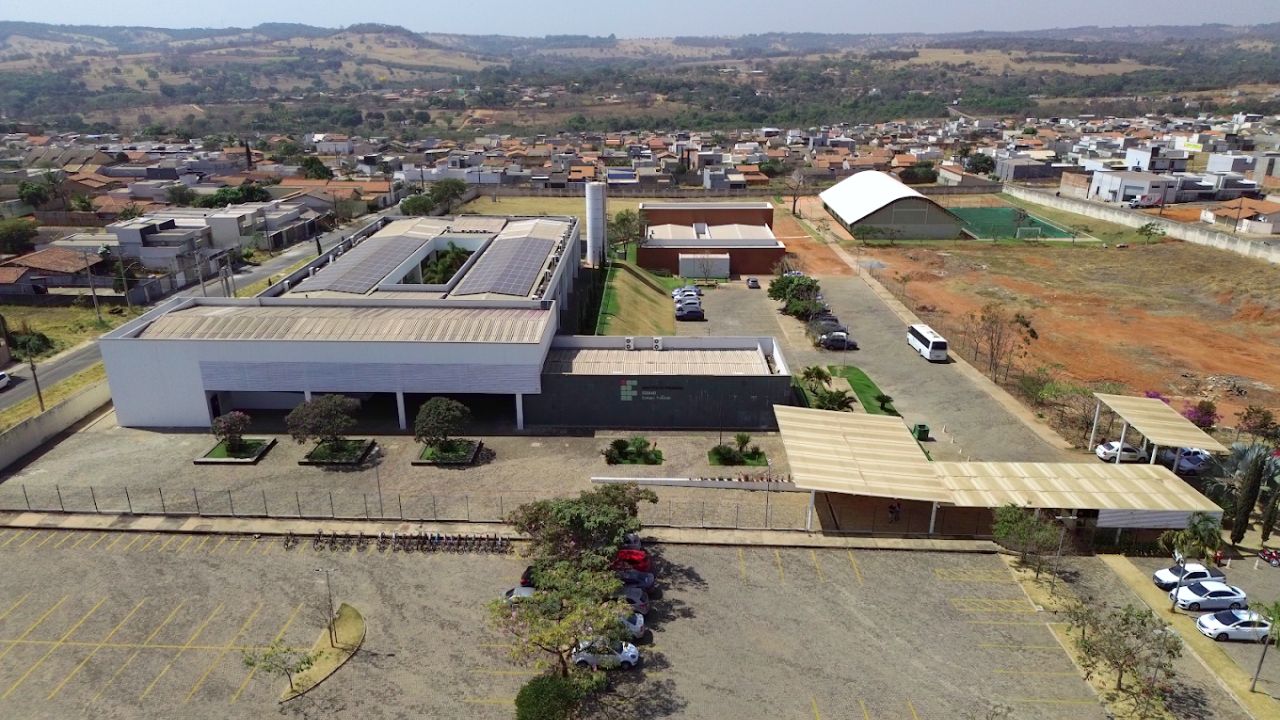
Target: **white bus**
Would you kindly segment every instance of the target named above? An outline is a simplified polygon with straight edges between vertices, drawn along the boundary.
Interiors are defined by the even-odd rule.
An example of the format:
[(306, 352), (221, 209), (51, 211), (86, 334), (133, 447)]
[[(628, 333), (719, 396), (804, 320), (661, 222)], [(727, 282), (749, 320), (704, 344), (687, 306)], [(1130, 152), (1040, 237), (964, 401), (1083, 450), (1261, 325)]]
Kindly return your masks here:
[(910, 325), (907, 333), (909, 345), (923, 357), (930, 361), (943, 362), (948, 359), (947, 342), (944, 338), (927, 325), (922, 324)]

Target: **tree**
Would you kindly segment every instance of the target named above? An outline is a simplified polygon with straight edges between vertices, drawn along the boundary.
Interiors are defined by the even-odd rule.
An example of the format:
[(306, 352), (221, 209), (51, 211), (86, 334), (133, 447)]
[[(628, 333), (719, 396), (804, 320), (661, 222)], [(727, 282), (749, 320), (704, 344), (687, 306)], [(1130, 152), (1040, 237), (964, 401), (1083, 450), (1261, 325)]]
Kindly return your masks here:
[(877, 394), (874, 398), (879, 405), (881, 410), (887, 410), (887, 406), (894, 400), (891, 396), (882, 392)]
[(982, 307), (978, 313), (970, 313), (962, 320), (962, 337), (989, 376), (997, 380), (1007, 378), (1017, 359), (1025, 357), (1030, 343), (1038, 339), (1038, 333), (1035, 329), (1031, 317), (1020, 312), (1011, 313), (1000, 303), (992, 302)]
[(142, 208), (134, 203), (129, 203), (117, 213), (117, 220), (126, 220), (138, 218), (143, 214)]
[(1035, 557), (1034, 568), (1037, 578), (1042, 570), (1044, 555), (1057, 546), (1061, 537), (1061, 528), (1052, 521), (1041, 517), (1038, 512), (1009, 503), (994, 510), (993, 537), (1000, 544), (1018, 551), (1021, 563), (1026, 564), (1029, 555)]
[(826, 387), (830, 383), (832, 376), (826, 367), (818, 365), (805, 367), (802, 371), (801, 376), (805, 384), (814, 392)]
[[(1140, 681), (1171, 671), (1173, 661), (1181, 655), (1182, 642), (1175, 633), (1170, 632), (1168, 624), (1151, 613), (1149, 609), (1128, 605), (1102, 613), (1092, 613), (1087, 616), (1088, 628), (1081, 626), (1081, 636), (1077, 641), (1082, 665), (1089, 675), (1101, 665), (1115, 673), (1115, 691), (1123, 690), (1125, 676), (1130, 675)], [(1135, 691), (1140, 692), (1146, 689), (1140, 685)]]
[(251, 421), (250, 416), (242, 411), (230, 411), (214, 419), (212, 423), (212, 433), (217, 440), (225, 445), (228, 452), (233, 453), (239, 449), (243, 440), (244, 433), (248, 431)]
[(785, 275), (773, 279), (770, 283), (767, 293), (769, 298), (784, 303), (796, 300), (815, 300), (821, 289), (819, 281), (812, 277)]
[(855, 406), (856, 398), (847, 391), (821, 388), (814, 392), (814, 405), (816, 409), (840, 412), (851, 411)]
[(21, 202), (34, 208), (39, 208), (46, 204), (50, 201), (50, 193), (47, 185), (40, 183), (36, 183), (27, 181), (19, 182), (17, 193), (18, 198)]
[(6, 220), (0, 220), (0, 250), (7, 253), (16, 254), (22, 254), (31, 249), (31, 240), (38, 235), (35, 223), (24, 218), (15, 218)]
[(425, 216), (430, 214), (436, 205), (435, 201), (428, 194), (415, 194), (402, 200), (400, 204), (400, 210), (402, 214), (410, 216)]
[(734, 441), (739, 454), (745, 454), (750, 443), (751, 439), (751, 434), (740, 432), (734, 435)]
[(1180, 553), (1185, 557), (1205, 559), (1222, 546), (1221, 526), (1217, 517), (1201, 512), (1190, 514), (1185, 529), (1167, 531), (1160, 536), (1159, 541), (1166, 549)]
[(1269, 603), (1251, 603), (1251, 609), (1263, 616), (1271, 623), (1268, 636), (1263, 643), (1263, 648), (1251, 684), (1250, 692), (1256, 692), (1256, 686), (1266, 657), (1268, 646), (1272, 644), (1280, 643), (1280, 601), (1273, 601)]
[(290, 690), (294, 689), (294, 676), (312, 667), (320, 654), (288, 648), (281, 639), (276, 639), (267, 648), (260, 650), (242, 650), (242, 661), (245, 667), (261, 671), (271, 675), (283, 675), (288, 679)]
[(85, 195), (75, 195), (71, 200), (71, 210), (78, 212), (93, 212), (93, 207), (91, 198)]
[(449, 178), (433, 183), (430, 189), (430, 195), (437, 205), (444, 205), (447, 210), (451, 208), (453, 203), (467, 192), (468, 186), (463, 180)]
[(326, 166), (317, 156), (306, 156), (301, 161), (299, 165), (306, 179), (321, 180), (332, 179), (334, 175), (331, 169)]
[(977, 154), (968, 156), (965, 164), (967, 171), (974, 174), (985, 175), (989, 174), (995, 171), (996, 165), (994, 158), (985, 154)]
[(1221, 418), (1217, 410), (1216, 403), (1208, 399), (1199, 401), (1194, 404), (1185, 403), (1181, 415), (1203, 430), (1207, 431), (1213, 429)]
[(632, 210), (623, 210), (609, 217), (607, 232), (611, 244), (620, 243), (643, 242), (643, 225), (638, 214)]
[(784, 187), (788, 194), (792, 195), (792, 205), (791, 210), (792, 214), (798, 216), (797, 210), (799, 197), (804, 193), (808, 186), (808, 179), (802, 168), (796, 168), (784, 183)]
[(640, 530), (639, 507), (640, 502), (657, 503), (657, 495), (651, 490), (628, 483), (603, 485), (581, 493), (576, 497), (544, 499), (521, 505), (510, 513), (508, 520), (516, 529), (530, 538), (528, 555), (541, 563), (580, 559), (588, 555), (608, 562), (629, 533)]
[(342, 442), (349, 431), (357, 424), (351, 415), (359, 409), (360, 404), (358, 400), (340, 395), (322, 395), (310, 401), (303, 402), (287, 414), (286, 423), (290, 436), (299, 444), (315, 439), (321, 444), (334, 444)]
[(1147, 242), (1151, 242), (1157, 237), (1163, 237), (1165, 234), (1165, 230), (1158, 222), (1148, 222), (1137, 229), (1137, 233), (1143, 236)]
[(414, 423), (415, 440), (429, 447), (441, 449), (449, 445), (450, 437), (457, 434), (470, 419), (470, 411), (464, 404), (450, 398), (440, 397), (433, 397), (420, 407)]
[(1274, 414), (1271, 410), (1255, 405), (1250, 405), (1236, 415), (1237, 421), (1237, 440), (1241, 431), (1260, 437), (1270, 437), (1276, 434), (1277, 425)]
[(581, 699), (581, 692), (576, 684), (559, 676), (543, 675), (532, 678), (518, 691), (515, 701), (516, 711), (516, 720), (566, 720), (572, 716)]
[(129, 287), (129, 281), (137, 278), (136, 271), (138, 264), (134, 262), (125, 263), (124, 259), (117, 259), (112, 268), (112, 286), (114, 292), (123, 293), (128, 291)]
[(1243, 539), (1248, 529), (1251, 517), (1260, 495), (1263, 483), (1273, 480), (1277, 473), (1277, 463), (1269, 447), (1261, 444), (1245, 445), (1238, 443), (1232, 446), (1231, 454), (1223, 464), (1236, 488), (1236, 503), (1230, 540), (1233, 545), (1238, 545)]
[(190, 188), (184, 185), (177, 185), (169, 188), (166, 192), (166, 199), (170, 204), (180, 206), (189, 206), (196, 202), (196, 193)]
[(899, 174), (901, 181), (906, 184), (927, 184), (936, 182), (938, 173), (931, 162), (918, 162), (912, 166), (904, 169)]

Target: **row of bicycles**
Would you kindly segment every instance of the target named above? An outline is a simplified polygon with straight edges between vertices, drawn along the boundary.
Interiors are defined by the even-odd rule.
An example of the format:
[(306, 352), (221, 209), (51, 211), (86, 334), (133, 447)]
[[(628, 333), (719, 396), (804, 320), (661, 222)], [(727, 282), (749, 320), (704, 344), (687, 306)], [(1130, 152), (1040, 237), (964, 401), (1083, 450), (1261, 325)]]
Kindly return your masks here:
[[(506, 554), (514, 551), (510, 538), (497, 534), (447, 534), (427, 532), (405, 533), (389, 533), (379, 532), (376, 536), (359, 533), (354, 534), (333, 532), (327, 533), (318, 529), (312, 540), (312, 548), (317, 551), (366, 551), (373, 547), (379, 552), (437, 552)], [(300, 537), (288, 532), (283, 539), (285, 550), (292, 550), (301, 542)]]

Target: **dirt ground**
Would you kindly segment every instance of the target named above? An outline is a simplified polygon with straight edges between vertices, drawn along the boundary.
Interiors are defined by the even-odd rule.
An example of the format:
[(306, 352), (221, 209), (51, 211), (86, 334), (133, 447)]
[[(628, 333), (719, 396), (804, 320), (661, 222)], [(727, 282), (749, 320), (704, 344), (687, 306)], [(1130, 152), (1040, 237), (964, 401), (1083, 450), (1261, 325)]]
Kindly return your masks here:
[[(852, 271), (829, 247), (814, 240), (791, 214), (789, 204), (779, 205), (775, 203), (774, 222), (774, 235), (787, 246), (789, 254), (793, 254), (805, 271), (813, 275), (851, 275)], [(804, 217), (827, 217), (819, 202), (816, 211), (821, 215), (811, 215), (804, 210), (800, 211)], [(816, 198), (801, 198), (801, 203), (818, 200)], [(832, 221), (831, 225), (833, 231), (841, 229)]]
[[(884, 278), (891, 281), (908, 274), (910, 304), (958, 341), (961, 318), (994, 301), (1029, 314), (1039, 335), (1021, 364), (1026, 368), (1059, 365), (1065, 378), (1088, 383), (1119, 381), (1132, 392), (1155, 390), (1174, 397), (1205, 397), (1215, 400), (1228, 426), (1238, 410), (1251, 403), (1280, 408), (1280, 367), (1273, 361), (1280, 343), (1280, 269), (1255, 260), (1177, 241), (1124, 249), (1089, 247), (998, 246), (949, 244), (943, 248), (877, 248), (864, 251), (885, 264)], [(1231, 390), (1234, 381), (1247, 395)]]

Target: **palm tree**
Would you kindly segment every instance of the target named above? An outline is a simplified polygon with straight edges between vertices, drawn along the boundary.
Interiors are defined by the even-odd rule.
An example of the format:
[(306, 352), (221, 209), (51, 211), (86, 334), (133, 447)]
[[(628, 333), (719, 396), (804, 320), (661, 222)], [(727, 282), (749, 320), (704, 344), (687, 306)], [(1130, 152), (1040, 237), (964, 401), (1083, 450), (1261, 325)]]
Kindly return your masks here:
[(856, 399), (848, 391), (840, 390), (821, 389), (816, 392), (815, 399), (815, 407), (822, 410), (835, 411), (851, 411), (855, 405)]
[(1270, 644), (1280, 642), (1280, 601), (1273, 601), (1269, 603), (1252, 603), (1250, 607), (1271, 622), (1268, 637), (1264, 639), (1262, 652), (1251, 685), (1251, 692), (1256, 692), (1256, 685)]
[(1230, 538), (1233, 545), (1242, 541), (1248, 529), (1251, 517), (1260, 496), (1263, 484), (1277, 475), (1277, 464), (1269, 447), (1261, 444), (1246, 445), (1238, 443), (1232, 446), (1231, 454), (1223, 464), (1235, 487), (1235, 506), (1232, 529)]
[(832, 378), (830, 372), (823, 366), (816, 365), (804, 368), (801, 375), (804, 382), (813, 392), (817, 393), (828, 385)]
[(1164, 547), (1172, 551), (1176, 551), (1189, 558), (1208, 558), (1211, 553), (1221, 547), (1222, 542), (1220, 521), (1214, 516), (1198, 511), (1190, 516), (1184, 529), (1167, 531), (1160, 536), (1159, 540)]

